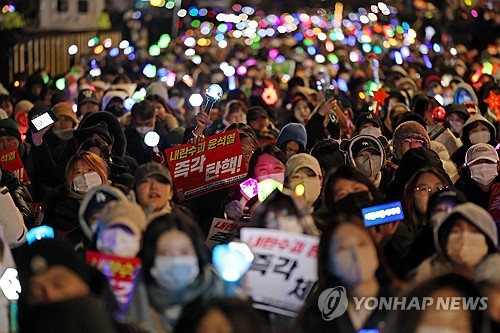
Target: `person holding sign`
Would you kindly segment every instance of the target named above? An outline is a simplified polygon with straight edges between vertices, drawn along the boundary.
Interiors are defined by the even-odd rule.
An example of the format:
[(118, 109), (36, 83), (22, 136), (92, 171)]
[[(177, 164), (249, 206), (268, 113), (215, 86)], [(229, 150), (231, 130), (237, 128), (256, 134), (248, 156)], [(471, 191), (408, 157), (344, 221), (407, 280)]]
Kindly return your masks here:
[[(390, 296), (393, 292), (393, 286), (379, 262), (376, 245), (370, 234), (359, 217), (353, 216), (347, 217), (341, 216), (327, 225), (321, 237), (318, 249), (318, 281), (316, 287), (301, 311), (297, 319), (297, 323), (305, 333), (314, 332), (332, 332), (355, 333), (362, 329), (380, 329), (380, 325), (385, 322), (386, 311), (376, 309), (372, 311), (364, 308), (356, 309), (352, 298)], [(324, 320), (326, 314), (331, 313), (333, 309), (329, 309), (335, 303), (327, 297), (324, 304), (318, 301), (328, 288), (339, 288), (342, 297), (347, 297), (349, 302), (344, 313), (331, 320)]]
[[(34, 169), (32, 160), (31, 155), (31, 148), (30, 144), (23, 142), (22, 143), (21, 134), (15, 121), (11, 119), (2, 119), (0, 122), (0, 153), (13, 149), (17, 149), (17, 153), (20, 157), (22, 163), (22, 167), (27, 175), (27, 179), (34, 179)], [(19, 178), (23, 182), (29, 182), (29, 180), (24, 181), (22, 173)], [(14, 172), (16, 170), (10, 170)]]
[(152, 314), (156, 331), (160, 333), (172, 331), (184, 308), (188, 304), (196, 300), (208, 300), (213, 297), (229, 296), (232, 291), (227, 291), (223, 281), (209, 262), (205, 245), (200, 231), (191, 217), (180, 212), (173, 212), (172, 214), (161, 216), (154, 220), (148, 227), (145, 233), (142, 250), (140, 254), (143, 264), (143, 274), (152, 310)]

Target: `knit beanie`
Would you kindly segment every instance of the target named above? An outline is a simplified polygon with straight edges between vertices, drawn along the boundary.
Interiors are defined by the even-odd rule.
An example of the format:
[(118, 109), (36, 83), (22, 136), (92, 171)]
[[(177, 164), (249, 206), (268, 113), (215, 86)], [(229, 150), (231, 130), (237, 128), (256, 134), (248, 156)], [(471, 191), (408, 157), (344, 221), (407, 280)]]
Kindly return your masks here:
[(105, 205), (103, 209), (100, 213), (97, 220), (100, 225), (108, 228), (114, 225), (124, 225), (131, 229), (136, 235), (142, 235), (147, 226), (147, 220), (143, 209), (138, 204), (127, 199), (111, 201)]
[(55, 104), (52, 109), (53, 113), (57, 116), (55, 117), (64, 116), (65, 116), (71, 119), (73, 123), (74, 127), (78, 122), (78, 120), (75, 113), (72, 108), (72, 105), (66, 102), (61, 102), (56, 104)]
[(13, 113), (13, 117), (15, 117), (18, 112), (23, 111), (29, 111), (33, 108), (34, 104), (31, 102), (27, 100), (21, 100), (15, 105)]
[(393, 134), (393, 150), (395, 155), (397, 159), (401, 159), (402, 155), (401, 150), (402, 141), (409, 138), (420, 139), (424, 141), (424, 147), (430, 148), (430, 139), (426, 130), (422, 125), (414, 121), (408, 121), (399, 125), (396, 129)]
[(0, 137), (3, 136), (12, 136), (21, 141), (21, 134), (16, 123), (13, 119), (7, 118), (8, 119), (4, 119), (0, 120)]
[(301, 147), (301, 151), (305, 151), (305, 147), (307, 146), (307, 133), (305, 128), (302, 124), (296, 123), (289, 123), (283, 127), (278, 136), (277, 141), (277, 146), (285, 153), (287, 141), (294, 141), (298, 143)]

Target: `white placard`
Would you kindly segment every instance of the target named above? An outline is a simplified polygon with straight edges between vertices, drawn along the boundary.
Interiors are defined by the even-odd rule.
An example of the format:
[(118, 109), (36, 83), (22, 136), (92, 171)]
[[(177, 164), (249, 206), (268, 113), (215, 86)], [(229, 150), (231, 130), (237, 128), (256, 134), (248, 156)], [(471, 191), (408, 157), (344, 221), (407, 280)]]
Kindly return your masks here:
[(251, 269), (246, 273), (244, 283), (246, 292), (251, 296), (255, 308), (287, 316), (294, 317), (302, 306), (317, 279), (317, 254), (319, 238), (312, 236), (261, 228), (242, 228), (241, 233), (241, 240), (248, 245), (255, 257)]

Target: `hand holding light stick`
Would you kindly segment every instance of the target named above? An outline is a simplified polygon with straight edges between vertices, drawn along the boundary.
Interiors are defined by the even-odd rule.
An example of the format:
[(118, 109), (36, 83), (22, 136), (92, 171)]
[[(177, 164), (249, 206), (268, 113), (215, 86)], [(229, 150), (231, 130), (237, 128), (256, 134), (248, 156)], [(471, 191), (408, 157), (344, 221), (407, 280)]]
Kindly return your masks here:
[(153, 161), (157, 162), (158, 163), (163, 164), (165, 160), (158, 148), (159, 140), (160, 142), (160, 137), (158, 133), (154, 131), (151, 131), (147, 132), (144, 138), (144, 143), (149, 147), (153, 149), (152, 156)]
[(222, 98), (223, 92), (222, 88), (217, 84), (212, 84), (207, 88), (205, 93), (207, 98), (207, 102), (205, 110), (206, 113), (209, 114), (214, 104)]

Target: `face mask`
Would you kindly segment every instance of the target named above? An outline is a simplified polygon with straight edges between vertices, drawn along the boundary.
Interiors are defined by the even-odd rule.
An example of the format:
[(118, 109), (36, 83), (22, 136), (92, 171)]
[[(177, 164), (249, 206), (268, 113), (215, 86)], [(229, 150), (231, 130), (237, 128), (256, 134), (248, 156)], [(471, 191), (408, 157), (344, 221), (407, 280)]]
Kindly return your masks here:
[(151, 269), (150, 273), (159, 285), (170, 290), (181, 290), (193, 283), (200, 273), (198, 259), (194, 254), (189, 256), (174, 257), (158, 256), (155, 259), (154, 265)]
[(459, 121), (449, 121), (450, 128), (451, 128), (453, 132), (458, 133), (462, 130), (464, 123), (463, 123)]
[(142, 127), (136, 127), (136, 129), (137, 133), (141, 135), (143, 138), (149, 131), (153, 131), (154, 129), (154, 127), (144, 126), (140, 126)]
[(366, 156), (358, 157), (355, 159), (356, 167), (362, 173), (366, 176), (370, 178), (374, 177), (380, 171), (381, 167), (381, 156), (375, 155), (364, 155)]
[(272, 179), (282, 184), (284, 184), (284, 180), (285, 176), (284, 173), (273, 173), (271, 174), (265, 175), (257, 177), (256, 178), (257, 181), (260, 182), (266, 179)]
[(448, 238), (446, 251), (448, 256), (453, 262), (470, 267), (475, 266), (485, 257), (488, 252), (488, 247), (485, 236), (481, 233), (473, 233), (467, 231), (451, 233)]
[(321, 184), (319, 179), (315, 177), (309, 177), (304, 179), (298, 180), (290, 180), (290, 187), (294, 192), (296, 187), (301, 183), (304, 187), (304, 193), (302, 197), (306, 203), (307, 206), (310, 207), (316, 202), (321, 193)]
[(440, 326), (428, 326), (422, 325), (424, 326), (420, 326), (416, 329), (415, 333), (458, 333), (460, 332), (453, 328), (451, 328)]
[(485, 186), (491, 184), (494, 180), (498, 174), (497, 168), (497, 164), (486, 163), (475, 165), (469, 167), (471, 174), (471, 178), (477, 183)]
[(379, 263), (378, 258), (374, 249), (367, 247), (356, 247), (341, 251), (340, 251), (332, 255), (330, 266), (332, 274), (336, 276), (348, 286), (356, 286), (373, 278), (378, 267)]
[(99, 251), (105, 253), (112, 254), (120, 257), (131, 258), (135, 257), (138, 253), (140, 249), (140, 243), (138, 237), (131, 233), (121, 228), (110, 228), (102, 231), (99, 235), (96, 246)]
[(491, 135), (489, 131), (479, 131), (481, 132), (476, 132), (469, 135), (470, 142), (473, 144), (482, 143), (487, 143), (490, 141)]
[(73, 129), (69, 130), (58, 130), (54, 129), (53, 132), (54, 135), (58, 138), (65, 141), (71, 139), (73, 136)]
[(78, 176), (73, 179), (73, 186), (75, 191), (78, 192), (86, 193), (87, 192), (91, 189), (102, 184), (102, 181), (99, 175), (95, 172), (91, 172), (86, 174)]
[(376, 137), (382, 136), (382, 133), (380, 128), (376, 127), (365, 127), (367, 128), (363, 128), (359, 133), (359, 134), (366, 135), (370, 135)]
[(335, 203), (336, 208), (337, 212), (341, 212), (347, 214), (360, 214), (362, 208), (367, 207), (372, 205), (372, 201), (369, 196), (369, 192), (365, 191), (361, 192), (352, 193), (341, 199)]
[(184, 98), (178, 97), (172, 97), (168, 99), (168, 105), (174, 109), (177, 110), (184, 106)]

